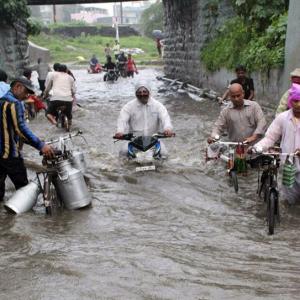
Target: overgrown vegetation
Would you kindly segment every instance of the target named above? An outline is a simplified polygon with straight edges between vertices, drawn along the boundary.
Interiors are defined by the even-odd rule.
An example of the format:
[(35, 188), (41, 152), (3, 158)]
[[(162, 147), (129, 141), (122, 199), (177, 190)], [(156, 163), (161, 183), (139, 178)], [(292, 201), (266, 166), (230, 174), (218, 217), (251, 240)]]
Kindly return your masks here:
[(25, 20), (30, 16), (29, 11), (27, 7), (27, 1), (25, 0), (8, 0), (10, 1), (1, 0), (0, 3), (0, 24), (5, 25), (12, 25), (17, 21), (21, 20)]
[(164, 19), (163, 12), (163, 7), (162, 2), (157, 3), (153, 4), (142, 13), (141, 20), (142, 29), (143, 29), (145, 35), (149, 37), (153, 37), (152, 34), (153, 30), (163, 30), (163, 17)]
[(36, 35), (40, 33), (41, 29), (41, 24), (38, 22), (29, 18), (30, 14), (30, 12), (27, 6), (27, 0), (12, 0), (6, 1), (2, 0), (4, 1), (0, 1), (0, 24), (3, 25), (8, 25), (13, 26), (15, 22), (22, 21), (26, 21), (27, 25), (27, 30), (28, 34)]
[[(80, 62), (80, 57), (84, 58), (83, 63), (87, 63), (93, 54), (96, 54), (102, 64), (105, 60), (104, 49), (108, 42), (112, 48), (114, 44), (114, 38), (110, 37), (83, 35), (76, 38), (68, 38), (57, 35), (49, 35), (42, 33), (37, 36), (30, 36), (29, 40), (40, 46), (50, 49), (51, 60), (55, 62), (57, 61), (63, 63), (76, 62)], [(158, 59), (155, 42), (151, 38), (136, 36), (120, 38), (120, 42), (121, 48), (140, 48), (146, 53), (134, 55), (134, 58), (137, 63), (143, 63)]]
[(220, 29), (218, 35), (202, 49), (201, 58), (209, 70), (214, 71), (222, 67), (232, 69), (238, 64), (244, 64), (250, 70), (256, 70), (267, 71), (272, 68), (284, 65), (284, 51), (286, 34), (288, 1), (284, 0), (272, 0), (272, 6), (269, 0), (254, 0), (250, 1), (242, 0), (232, 0), (237, 13), (237, 17), (230, 20)]
[(27, 21), (27, 34), (30, 35), (38, 35), (40, 34), (42, 29), (42, 25), (39, 21), (29, 18)]

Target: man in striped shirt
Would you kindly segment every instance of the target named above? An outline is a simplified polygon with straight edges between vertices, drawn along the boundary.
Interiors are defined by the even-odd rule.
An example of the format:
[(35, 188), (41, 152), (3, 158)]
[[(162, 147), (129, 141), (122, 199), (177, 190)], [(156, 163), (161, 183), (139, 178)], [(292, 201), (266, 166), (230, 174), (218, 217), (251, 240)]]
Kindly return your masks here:
[(27, 143), (41, 152), (48, 157), (52, 157), (54, 155), (53, 150), (49, 145), (47, 145), (34, 135), (27, 126), (24, 120), (24, 110), (21, 102), (28, 98), (28, 94), (33, 94), (33, 86), (30, 81), (24, 78), (19, 78), (12, 81), (11, 88), (0, 100), (0, 201), (3, 200), (5, 192), (5, 180), (8, 175), (17, 189), (27, 185), (28, 181), (26, 169), (18, 147), (20, 138), (26, 143)]

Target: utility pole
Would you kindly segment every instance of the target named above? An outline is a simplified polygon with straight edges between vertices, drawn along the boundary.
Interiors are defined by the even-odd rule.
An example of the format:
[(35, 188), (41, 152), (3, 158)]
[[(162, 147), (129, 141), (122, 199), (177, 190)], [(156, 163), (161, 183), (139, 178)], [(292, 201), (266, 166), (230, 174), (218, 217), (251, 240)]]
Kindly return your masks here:
[(53, 22), (56, 23), (56, 6), (57, 5), (53, 4)]
[(121, 1), (120, 4), (120, 24), (123, 24), (123, 6)]

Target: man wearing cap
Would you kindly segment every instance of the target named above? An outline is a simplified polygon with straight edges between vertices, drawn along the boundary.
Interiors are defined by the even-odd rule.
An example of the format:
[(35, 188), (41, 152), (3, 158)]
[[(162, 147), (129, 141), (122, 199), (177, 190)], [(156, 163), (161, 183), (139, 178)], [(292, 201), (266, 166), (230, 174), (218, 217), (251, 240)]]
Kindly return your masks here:
[[(280, 113), (285, 111), (288, 110), (288, 102), (289, 90), (287, 90), (283, 95), (277, 108), (276, 112), (276, 116)], [(295, 70), (290, 73), (291, 79), (292, 84), (296, 84), (300, 85), (300, 68), (296, 68)]]
[[(288, 99), (288, 110), (281, 113), (277, 116), (271, 124), (266, 133), (264, 138), (256, 144), (254, 145), (254, 149), (260, 152), (263, 151), (267, 151), (269, 148), (274, 146), (277, 141), (280, 141), (280, 147), (283, 153), (297, 153), (299, 157), (300, 149), (300, 84), (293, 83), (291, 88), (288, 91), (289, 94)], [(296, 179), (292, 187), (283, 186), (283, 196), (290, 204), (294, 204), (295, 202), (300, 200), (300, 163), (299, 158), (295, 159), (296, 175)]]
[(19, 149), (19, 142), (20, 138), (26, 143), (27, 143), (41, 152), (48, 157), (52, 157), (54, 155), (53, 150), (49, 145), (47, 145), (34, 135), (27, 126), (24, 120), (24, 111), (22, 103), (26, 98), (27, 100), (29, 94), (34, 94), (34, 88), (31, 82), (23, 77), (12, 80), (10, 91), (0, 98), (0, 201), (3, 200), (5, 192), (5, 180), (8, 175), (17, 190), (18, 189), (28, 184), (28, 181), (26, 169), (21, 155)]

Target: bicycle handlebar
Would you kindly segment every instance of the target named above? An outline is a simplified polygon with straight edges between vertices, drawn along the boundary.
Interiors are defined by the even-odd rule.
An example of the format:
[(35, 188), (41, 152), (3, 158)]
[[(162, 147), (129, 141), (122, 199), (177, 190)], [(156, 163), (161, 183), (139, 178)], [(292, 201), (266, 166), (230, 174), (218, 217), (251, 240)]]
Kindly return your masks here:
[[(78, 132), (71, 134), (73, 133), (71, 133), (66, 136), (65, 136), (61, 138), (65, 141), (73, 139), (72, 138), (80, 135), (84, 133), (80, 130), (76, 131)], [(61, 140), (60, 139), (57, 139), (53, 140), (46, 142), (47, 145), (49, 145), (57, 143)]]
[[(129, 140), (129, 141), (137, 137), (138, 136), (134, 136), (133, 133), (127, 133), (129, 134), (124, 134), (123, 136), (119, 138), (115, 136), (113, 136), (113, 139), (122, 140)], [(166, 136), (165, 134), (161, 133), (155, 133), (157, 134), (153, 134), (152, 137), (159, 138), (167, 138), (174, 137), (177, 135), (174, 133), (173, 132), (172, 136)]]
[(217, 140), (214, 140), (213, 144), (217, 144), (229, 146), (245, 145), (249, 144), (246, 142), (225, 142)]

